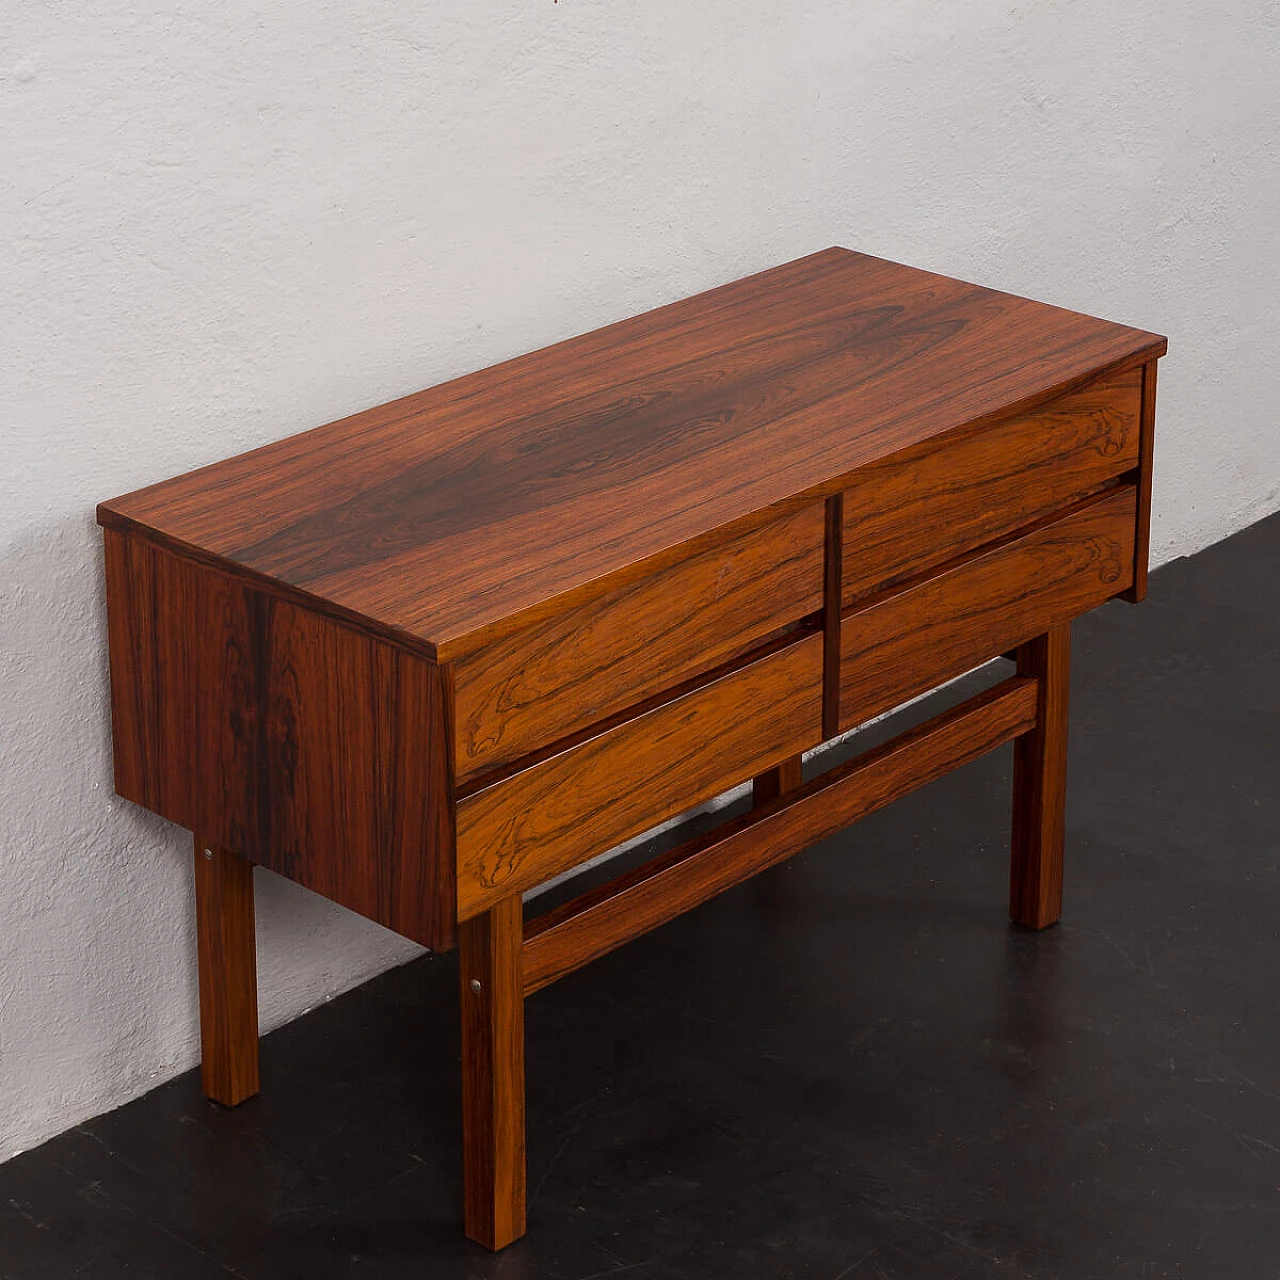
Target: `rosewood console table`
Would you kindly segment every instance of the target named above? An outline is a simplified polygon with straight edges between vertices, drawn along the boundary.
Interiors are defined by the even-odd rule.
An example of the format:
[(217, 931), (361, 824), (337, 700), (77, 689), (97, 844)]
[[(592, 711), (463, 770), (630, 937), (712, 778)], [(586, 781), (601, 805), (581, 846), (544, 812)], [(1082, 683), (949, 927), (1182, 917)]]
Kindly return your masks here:
[[(194, 832), (203, 1072), (207, 1096), (233, 1106), (259, 1088), (251, 864), (258, 863), (433, 949), (460, 948), (466, 1233), (496, 1249), (525, 1231), (523, 1000), (543, 986), (954, 767), (1014, 738), (1011, 916), (1034, 929), (1053, 923), (1060, 909), (1070, 618), (1111, 598), (1145, 593), (1158, 336), (834, 248), (115, 500), (98, 508), (105, 535), (116, 791)], [(527, 923), (522, 893), (746, 779), (755, 779), (752, 811)], [(1002, 653), (1016, 656), (1016, 675), (859, 758), (802, 782), (801, 753)]]

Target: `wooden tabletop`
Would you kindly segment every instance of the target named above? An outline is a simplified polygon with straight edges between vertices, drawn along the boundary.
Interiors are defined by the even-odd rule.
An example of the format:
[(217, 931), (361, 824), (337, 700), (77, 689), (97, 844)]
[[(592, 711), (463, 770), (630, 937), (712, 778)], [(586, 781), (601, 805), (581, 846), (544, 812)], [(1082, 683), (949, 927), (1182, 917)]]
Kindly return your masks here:
[(973, 422), (1033, 405), (1103, 370), (1160, 356), (1167, 343), (1156, 335), (838, 248), (833, 248), (101, 504), (98, 520), (211, 563), (445, 661), (549, 607), (584, 598), (652, 557), (666, 561), (726, 530), (839, 488), (841, 478), (872, 460)]

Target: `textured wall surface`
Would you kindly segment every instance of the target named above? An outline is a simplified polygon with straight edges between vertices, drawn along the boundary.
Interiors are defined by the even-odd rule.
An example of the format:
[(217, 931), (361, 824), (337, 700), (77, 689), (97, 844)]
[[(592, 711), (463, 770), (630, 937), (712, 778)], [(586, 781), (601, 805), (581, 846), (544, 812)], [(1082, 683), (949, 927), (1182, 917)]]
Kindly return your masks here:
[[(842, 244), (1168, 333), (1172, 350), (1162, 369), (1154, 542), (1158, 559), (1193, 551), (1280, 506), (1280, 328), (1273, 290), (1280, 259), (1276, 7), (1201, 0), (1173, 7), (1150, 0), (851, 0), (800, 3), (541, 0), (491, 5), (184, 3), (156, 6), (100, 0), (69, 6), (8, 0), (0, 20), (0, 650), (0, 1159), (195, 1062), (197, 1030), (188, 836), (111, 796), (97, 500), (827, 245)], [(263, 1019), (269, 1027), (411, 953), (408, 945), (260, 872), (260, 963)]]

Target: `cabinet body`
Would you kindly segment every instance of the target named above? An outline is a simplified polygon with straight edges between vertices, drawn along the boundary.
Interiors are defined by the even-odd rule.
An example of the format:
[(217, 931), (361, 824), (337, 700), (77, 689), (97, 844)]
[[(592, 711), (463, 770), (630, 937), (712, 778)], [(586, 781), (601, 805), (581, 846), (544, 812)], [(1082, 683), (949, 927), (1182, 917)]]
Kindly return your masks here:
[[(196, 833), (207, 1090), (230, 1103), (254, 1088), (251, 884), (242, 864), (260, 864), (431, 948), (461, 950), (468, 1232), (495, 1248), (523, 1231), (522, 999), (550, 981), (985, 750), (1016, 739), (1011, 906), (1015, 920), (1040, 928), (1056, 919), (1060, 900), (1069, 621), (1114, 596), (1141, 599), (1146, 580), (1158, 336), (847, 252), (834, 249), (103, 504), (116, 791)], [(543, 917), (524, 924), (520, 898), (530, 889), (747, 780), (755, 783), (751, 813)], [(799, 759), (823, 742), (1002, 654), (1018, 665), (1005, 684), (854, 762), (805, 781)]]

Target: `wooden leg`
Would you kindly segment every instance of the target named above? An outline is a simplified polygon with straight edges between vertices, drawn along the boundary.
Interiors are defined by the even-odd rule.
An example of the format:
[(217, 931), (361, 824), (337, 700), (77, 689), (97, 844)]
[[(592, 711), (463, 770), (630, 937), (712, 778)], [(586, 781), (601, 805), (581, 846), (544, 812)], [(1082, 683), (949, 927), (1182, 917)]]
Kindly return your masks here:
[(195, 835), (195, 874), (200, 1015), (202, 1051), (202, 1085), (205, 1096), (226, 1106), (235, 1106), (259, 1091), (258, 1028), (252, 865), (241, 857)]
[(1036, 727), (1016, 740), (1013, 780), (1012, 856), (1010, 910), (1012, 920), (1038, 930), (1052, 924), (1060, 917), (1062, 892), (1070, 653), (1070, 622), (1062, 624), (1018, 648), (1016, 655), (1018, 674), (1036, 677), (1039, 682)]
[(464, 1214), (466, 1235), (478, 1243), (496, 1251), (523, 1235), (526, 1229), (524, 1021), (522, 956), (523, 922), (521, 897), (515, 894), (484, 914), (459, 925), (459, 951), (462, 1045), (462, 1102), (464, 1153)]
[(802, 755), (796, 755), (788, 758), (780, 764), (753, 779), (753, 805), (758, 806), (800, 785), (802, 778)]

